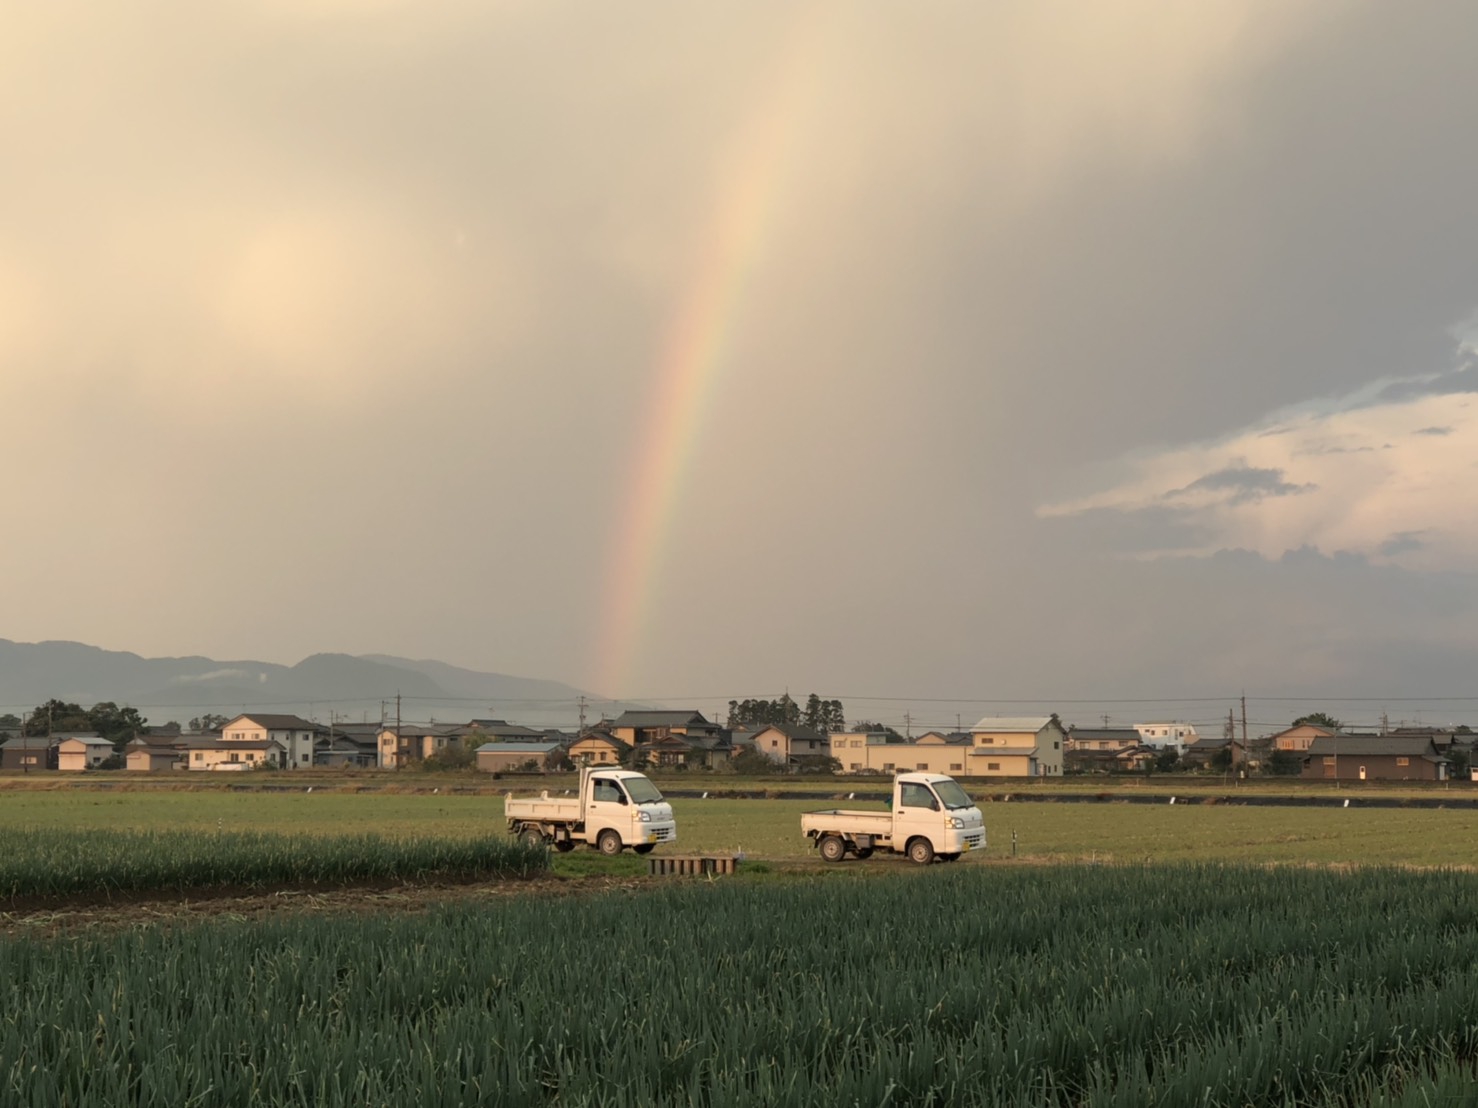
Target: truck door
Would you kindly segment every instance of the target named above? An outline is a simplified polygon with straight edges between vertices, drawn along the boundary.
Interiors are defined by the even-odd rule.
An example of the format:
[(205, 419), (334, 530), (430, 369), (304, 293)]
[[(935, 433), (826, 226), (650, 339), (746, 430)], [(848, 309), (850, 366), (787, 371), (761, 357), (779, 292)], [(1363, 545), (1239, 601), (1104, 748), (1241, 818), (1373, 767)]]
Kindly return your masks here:
[(902, 782), (899, 786), (899, 799), (894, 818), (894, 849), (903, 850), (910, 838), (923, 834), (933, 844), (939, 843), (943, 817), (938, 800), (925, 784), (914, 782)]
[(629, 841), (630, 808), (626, 795), (616, 779), (596, 776), (591, 778), (591, 794), (587, 801), (586, 822), (587, 836), (592, 843), (603, 829), (614, 828), (621, 834), (623, 842)]

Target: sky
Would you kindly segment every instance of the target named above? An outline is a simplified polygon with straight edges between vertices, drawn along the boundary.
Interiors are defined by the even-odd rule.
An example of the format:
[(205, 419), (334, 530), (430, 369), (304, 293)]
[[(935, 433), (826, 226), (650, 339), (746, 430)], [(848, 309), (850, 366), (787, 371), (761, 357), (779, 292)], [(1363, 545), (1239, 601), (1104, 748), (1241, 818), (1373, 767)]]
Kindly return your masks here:
[(1431, 698), (1455, 706), (1478, 662), (1478, 240), (1474, 211), (1477, 7), (1466, 3), (876, 3), (248, 0), (0, 3), (0, 505), (0, 637), (291, 663), (318, 651), (394, 654), (568, 682), (604, 696), (701, 703), (782, 692), (1014, 705), (1139, 698), (1177, 715), (1176, 698)]

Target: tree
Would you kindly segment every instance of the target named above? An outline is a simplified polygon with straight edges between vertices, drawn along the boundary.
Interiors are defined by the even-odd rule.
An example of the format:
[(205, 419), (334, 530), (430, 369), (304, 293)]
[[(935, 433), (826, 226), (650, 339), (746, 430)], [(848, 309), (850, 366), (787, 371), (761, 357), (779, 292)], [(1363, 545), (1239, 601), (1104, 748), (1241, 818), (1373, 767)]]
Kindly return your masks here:
[(88, 713), (77, 704), (52, 699), (39, 706), (28, 716), (23, 733), (28, 736), (45, 736), (55, 732), (78, 731), (87, 731), (92, 729)]
[(1304, 725), (1312, 725), (1325, 728), (1332, 731), (1339, 731), (1342, 726), (1341, 722), (1324, 712), (1320, 711), (1301, 716), (1293, 721), (1291, 726), (1296, 727)]
[(207, 732), (219, 729), (229, 722), (229, 718), (222, 715), (207, 713), (199, 717), (192, 718), (188, 723), (189, 729), (193, 732)]
[(22, 720), (13, 714), (8, 713), (4, 714), (0, 714), (0, 731), (10, 731), (19, 730), (22, 725)]
[(111, 741), (119, 748), (138, 735), (148, 731), (148, 721), (132, 707), (120, 707), (112, 702), (99, 702), (87, 714), (89, 728)]
[(1468, 780), (1470, 771), (1471, 759), (1469, 749), (1453, 745), (1449, 751), (1448, 756), (1450, 760), (1449, 775), (1453, 780)]
[(846, 727), (842, 703), (838, 700), (822, 700), (817, 694), (813, 693), (808, 696), (806, 707), (802, 715), (801, 722), (806, 726), (823, 734), (845, 731)]
[(731, 728), (738, 727), (797, 724), (803, 722), (800, 706), (786, 693), (776, 700), (748, 699), (741, 701), (730, 700), (727, 726)]
[(1290, 776), (1300, 774), (1303, 766), (1303, 759), (1297, 752), (1283, 750), (1274, 750), (1263, 764), (1263, 772), (1268, 775), (1279, 776)]
[(1177, 769), (1180, 757), (1174, 748), (1168, 748), (1156, 756), (1153, 763), (1156, 771), (1164, 773), (1171, 773)]

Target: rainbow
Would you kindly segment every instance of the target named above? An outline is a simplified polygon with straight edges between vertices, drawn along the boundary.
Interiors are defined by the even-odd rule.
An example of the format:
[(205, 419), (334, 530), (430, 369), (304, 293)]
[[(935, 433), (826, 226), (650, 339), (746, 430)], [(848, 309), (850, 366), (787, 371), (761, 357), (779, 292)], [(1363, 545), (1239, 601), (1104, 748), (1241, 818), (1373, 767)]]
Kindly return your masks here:
[(754, 112), (735, 147), (734, 172), (726, 176), (689, 285), (667, 328), (646, 408), (650, 418), (644, 445), (633, 467), (604, 588), (595, 687), (611, 697), (631, 696), (630, 674), (646, 641), (665, 551), (696, 448), (702, 438), (732, 335), (740, 322), (744, 293), (764, 253), (779, 187), (797, 131), (798, 84), (806, 78), (811, 33), (792, 36), (774, 92), (762, 110)]

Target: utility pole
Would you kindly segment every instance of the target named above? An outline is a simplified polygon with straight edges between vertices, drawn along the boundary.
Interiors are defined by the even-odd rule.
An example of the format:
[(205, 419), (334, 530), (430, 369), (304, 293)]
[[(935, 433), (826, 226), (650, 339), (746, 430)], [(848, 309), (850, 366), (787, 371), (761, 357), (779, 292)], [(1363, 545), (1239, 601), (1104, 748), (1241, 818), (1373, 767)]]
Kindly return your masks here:
[(1108, 729), (1110, 721), (1110, 715), (1107, 713), (1103, 713), (1101, 717), (1103, 729)]
[(1226, 722), (1224, 725), (1224, 737), (1229, 743), (1235, 738), (1235, 733), (1234, 710), (1229, 708)]
[(1387, 735), (1389, 732), (1389, 722), (1387, 712), (1383, 709), (1381, 717), (1381, 735)]
[(1243, 766), (1245, 771), (1249, 755), (1248, 746), (1248, 731), (1245, 690), (1241, 697), (1241, 723), (1243, 754), (1242, 757)]
[(584, 736), (586, 729), (586, 719), (587, 703), (586, 698), (583, 694), (578, 697), (579, 719), (579, 733)]
[(906, 738), (911, 740), (911, 713), (905, 710), (904, 719), (906, 730)]
[(396, 748), (397, 754), (396, 767), (399, 771), (403, 766), (407, 753), (401, 731), (402, 727), (401, 718), (401, 694), (397, 691), (396, 698)]

